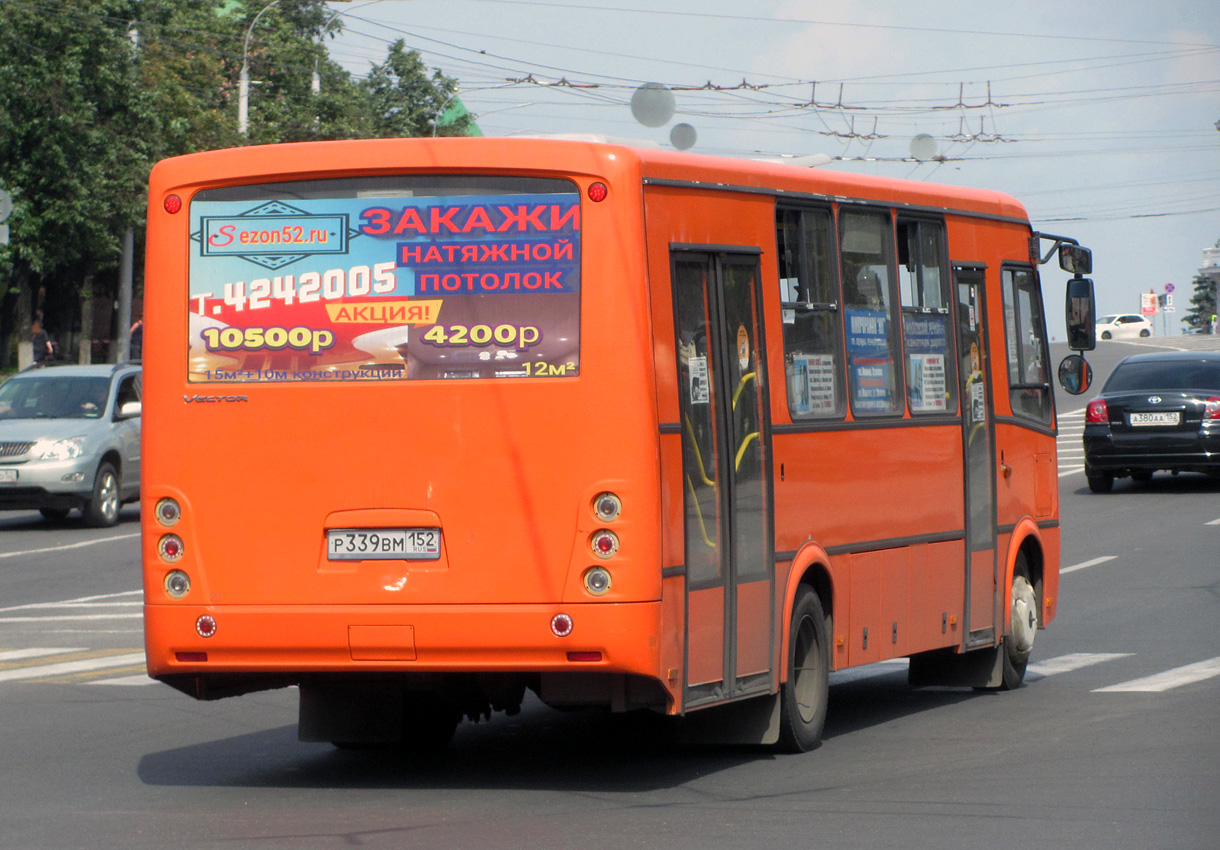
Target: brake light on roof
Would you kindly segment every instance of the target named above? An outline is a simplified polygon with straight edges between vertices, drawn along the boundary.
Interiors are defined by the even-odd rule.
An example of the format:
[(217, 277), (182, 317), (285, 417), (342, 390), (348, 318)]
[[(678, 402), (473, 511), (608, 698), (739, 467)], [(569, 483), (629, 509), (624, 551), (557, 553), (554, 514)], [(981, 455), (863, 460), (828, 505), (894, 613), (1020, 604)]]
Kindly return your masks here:
[(1108, 407), (1105, 399), (1095, 399), (1090, 401), (1086, 409), (1086, 416), (1085, 418), (1087, 423), (1108, 424), (1109, 420)]

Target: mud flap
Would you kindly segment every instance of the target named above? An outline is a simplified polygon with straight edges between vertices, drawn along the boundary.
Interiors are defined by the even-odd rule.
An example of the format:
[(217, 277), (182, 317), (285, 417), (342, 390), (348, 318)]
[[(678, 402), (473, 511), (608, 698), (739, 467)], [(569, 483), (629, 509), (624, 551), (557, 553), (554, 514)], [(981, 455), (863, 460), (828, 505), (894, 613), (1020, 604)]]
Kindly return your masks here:
[(996, 646), (960, 653), (949, 650), (941, 650), (911, 655), (908, 679), (910, 687), (939, 686), (952, 686), (982, 688), (999, 688), (1003, 681), (1003, 646)]
[(780, 695), (777, 693), (699, 710), (684, 716), (679, 726), (679, 741), (689, 744), (730, 745), (773, 745), (778, 741), (780, 729)]

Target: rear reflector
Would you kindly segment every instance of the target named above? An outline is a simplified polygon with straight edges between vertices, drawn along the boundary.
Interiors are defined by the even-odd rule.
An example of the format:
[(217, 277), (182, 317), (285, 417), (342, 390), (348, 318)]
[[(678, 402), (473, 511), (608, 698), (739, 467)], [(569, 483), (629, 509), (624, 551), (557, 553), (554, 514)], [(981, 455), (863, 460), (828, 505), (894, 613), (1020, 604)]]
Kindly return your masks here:
[(567, 660), (570, 662), (600, 662), (602, 659), (602, 653), (599, 651), (572, 651), (567, 653)]
[(206, 662), (208, 659), (206, 652), (177, 652), (175, 655), (177, 661), (183, 663)]

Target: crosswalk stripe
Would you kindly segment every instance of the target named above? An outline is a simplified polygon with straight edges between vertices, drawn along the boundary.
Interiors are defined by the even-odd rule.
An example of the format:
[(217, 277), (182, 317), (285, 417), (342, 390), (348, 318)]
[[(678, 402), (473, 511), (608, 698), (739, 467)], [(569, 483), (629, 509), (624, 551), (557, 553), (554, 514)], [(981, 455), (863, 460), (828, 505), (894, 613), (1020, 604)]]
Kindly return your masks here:
[(1062, 673), (1070, 672), (1090, 666), (1119, 658), (1131, 657), (1131, 653), (1072, 653), (1066, 655), (1055, 657), (1027, 666), (1026, 675), (1027, 680), (1032, 676), (1035, 680)]
[(144, 662), (145, 657), (142, 652), (127, 653), (26, 667), (17, 667), (0, 671), (0, 681), (16, 681), (57, 676), (86, 671), (93, 671), (133, 665)]
[(158, 682), (147, 675), (147, 673), (140, 673), (131, 675), (90, 681), (86, 684), (93, 685), (122, 686), (141, 686), (158, 684)]
[(1059, 472), (1058, 477), (1062, 478), (1072, 474), (1078, 473), (1083, 471), (1085, 467), (1081, 465), (1079, 466), (1072, 466)]
[(1220, 675), (1220, 658), (1213, 658), (1153, 675), (1106, 687), (1094, 689), (1094, 693), (1133, 692), (1160, 692), (1212, 678)]
[(77, 652), (83, 652), (87, 648), (55, 648), (33, 647), (24, 649), (0, 651), (0, 663), (17, 661), (41, 657)]
[(1101, 564), (1116, 559), (1118, 556), (1100, 556), (1072, 566), (1060, 569), (1060, 575), (1066, 574)]
[(830, 684), (834, 685), (876, 677), (906, 670), (909, 664), (908, 660), (904, 658), (892, 659), (833, 672), (830, 675)]

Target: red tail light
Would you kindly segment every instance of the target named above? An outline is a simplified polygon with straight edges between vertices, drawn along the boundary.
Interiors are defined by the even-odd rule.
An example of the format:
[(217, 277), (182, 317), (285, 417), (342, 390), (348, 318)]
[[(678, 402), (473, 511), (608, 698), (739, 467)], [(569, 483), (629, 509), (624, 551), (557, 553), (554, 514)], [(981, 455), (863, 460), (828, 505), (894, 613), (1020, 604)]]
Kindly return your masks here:
[(1220, 420), (1220, 397), (1211, 397), (1207, 399), (1204, 418), (1210, 420)]
[(1109, 420), (1108, 407), (1105, 399), (1095, 399), (1088, 404), (1086, 411), (1086, 423), (1093, 423), (1108, 424)]

